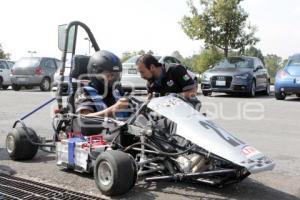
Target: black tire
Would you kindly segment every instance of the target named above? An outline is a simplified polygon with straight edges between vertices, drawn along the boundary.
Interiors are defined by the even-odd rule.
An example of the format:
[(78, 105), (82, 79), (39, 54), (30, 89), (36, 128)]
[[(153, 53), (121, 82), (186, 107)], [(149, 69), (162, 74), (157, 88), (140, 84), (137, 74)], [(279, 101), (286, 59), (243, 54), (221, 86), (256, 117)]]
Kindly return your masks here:
[(211, 96), (212, 94), (212, 92), (210, 91), (202, 91), (203, 96)]
[(250, 89), (249, 87), (248, 96), (251, 97), (255, 97), (256, 93), (256, 83), (254, 79), (253, 78), (251, 85)]
[(286, 94), (283, 92), (275, 92), (275, 98), (278, 100), (284, 100), (286, 98)]
[[(19, 128), (15, 128), (10, 132), (9, 132), (6, 138), (6, 149), (9, 155), (12, 160), (29, 160), (33, 158), (36, 154), (38, 150), (38, 146), (31, 144), (26, 136), (27, 133), (23, 127), (17, 127)], [(30, 139), (34, 142), (38, 142), (38, 138), (34, 130), (30, 128), (27, 128), (29, 135), (28, 135)]]
[(300, 94), (296, 94), (296, 96), (300, 98)]
[(1, 76), (0, 78), (0, 88), (4, 87), (3, 86), (2, 83), (3, 85), (3, 80)]
[(51, 89), (51, 82), (49, 78), (44, 78), (41, 83), (40, 86), (40, 90), (43, 91), (50, 91)]
[(264, 90), (264, 94), (268, 96), (270, 96), (271, 92), (270, 91), (270, 81), (268, 81), (266, 89)]
[(5, 90), (7, 90), (9, 86), (7, 85), (2, 85), (2, 89)]
[(14, 91), (18, 91), (22, 88), (21, 87), (20, 85), (12, 84), (12, 88)]
[(127, 154), (123, 152), (114, 150), (110, 150), (100, 154), (96, 160), (94, 167), (94, 176), (95, 182), (99, 190), (105, 195), (112, 196), (117, 195), (121, 195), (127, 193), (134, 185), (136, 181), (137, 175), (137, 171), (135, 162), (130, 154)]

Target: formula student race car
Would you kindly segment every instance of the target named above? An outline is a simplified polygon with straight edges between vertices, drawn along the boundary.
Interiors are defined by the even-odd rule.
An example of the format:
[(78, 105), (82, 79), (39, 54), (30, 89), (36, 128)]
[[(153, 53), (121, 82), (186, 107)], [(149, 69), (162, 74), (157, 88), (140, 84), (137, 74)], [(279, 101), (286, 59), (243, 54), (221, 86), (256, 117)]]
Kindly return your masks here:
[[(128, 192), (135, 184), (137, 177), (146, 181), (182, 181), (187, 180), (221, 187), (231, 183), (239, 182), (251, 174), (273, 169), (275, 165), (273, 161), (253, 147), (246, 144), (230, 134), (193, 108), (182, 96), (174, 94), (144, 101), (132, 96), (127, 97), (132, 107), (130, 117), (123, 122), (112, 118), (92, 117), (81, 116), (74, 113), (74, 91), (81, 85), (79, 80), (74, 85), (70, 79), (68, 83), (64, 82), (64, 70), (67, 52), (72, 53), (73, 59), (70, 77), (77, 78), (86, 73), (87, 57), (75, 55), (75, 46), (77, 29), (81, 27), (86, 31), (95, 50), (100, 50), (93, 35), (85, 24), (78, 22), (71, 22), (68, 26), (60, 27), (60, 34), (64, 34), (63, 47), (61, 81), (58, 86), (56, 98), (49, 100), (33, 111), (16, 121), (11, 132), (7, 135), (6, 148), (9, 155), (13, 160), (27, 160), (34, 157), (38, 149), (55, 152), (57, 157), (57, 165), (61, 167), (75, 170), (81, 172), (93, 172), (96, 185), (104, 195), (120, 195)], [(25, 126), (24, 119), (56, 99), (58, 106), (53, 119), (54, 136), (52, 140), (46, 140), (38, 136), (33, 129)], [(63, 98), (67, 99), (66, 104)]]

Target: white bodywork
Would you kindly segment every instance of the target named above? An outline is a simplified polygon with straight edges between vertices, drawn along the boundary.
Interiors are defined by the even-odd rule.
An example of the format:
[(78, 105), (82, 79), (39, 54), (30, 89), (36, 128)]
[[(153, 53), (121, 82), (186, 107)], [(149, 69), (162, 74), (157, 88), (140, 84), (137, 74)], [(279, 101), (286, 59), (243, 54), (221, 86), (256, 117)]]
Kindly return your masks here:
[(209, 152), (214, 154), (243, 167), (247, 168), (250, 173), (256, 173), (261, 171), (272, 170), (276, 164), (273, 161), (254, 148), (244, 143), (233, 136), (225, 130), (217, 126), (196, 110), (191, 106), (182, 100), (173, 96), (166, 96), (152, 99), (148, 105), (148, 107), (163, 116), (176, 123), (177, 125), (177, 129), (176, 133)]

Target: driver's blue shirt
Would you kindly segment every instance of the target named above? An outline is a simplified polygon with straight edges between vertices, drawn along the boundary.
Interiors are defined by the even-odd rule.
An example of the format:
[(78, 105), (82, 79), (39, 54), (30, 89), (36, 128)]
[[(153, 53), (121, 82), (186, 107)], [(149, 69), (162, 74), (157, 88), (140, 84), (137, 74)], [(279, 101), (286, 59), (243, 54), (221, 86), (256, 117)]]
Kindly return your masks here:
[[(75, 101), (75, 112), (78, 113), (83, 110), (88, 110), (91, 112), (98, 112), (108, 108), (108, 107), (104, 101), (102, 96), (98, 94), (98, 91), (94, 88), (90, 86), (86, 86), (81, 88), (80, 88), (76, 91), (74, 99)], [(130, 115), (129, 114), (128, 112), (116, 112), (114, 117), (120, 120), (122, 120)], [(111, 103), (117, 102), (121, 97), (122, 97), (120, 92), (117, 88), (113, 92), (113, 94), (114, 102)]]

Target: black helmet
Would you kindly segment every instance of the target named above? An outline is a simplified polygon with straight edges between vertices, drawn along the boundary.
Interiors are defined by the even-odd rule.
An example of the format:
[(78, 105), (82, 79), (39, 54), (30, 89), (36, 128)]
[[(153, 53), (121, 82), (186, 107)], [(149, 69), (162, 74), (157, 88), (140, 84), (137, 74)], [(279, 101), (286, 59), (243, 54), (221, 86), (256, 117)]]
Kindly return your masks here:
[(103, 77), (96, 75), (104, 75), (107, 73), (113, 75), (113, 79), (107, 83), (109, 84), (107, 85), (112, 86), (116, 81), (120, 81), (120, 75), (122, 71), (122, 65), (119, 58), (114, 54), (108, 51), (103, 50), (95, 52), (90, 58), (89, 61), (87, 68), (87, 71), (89, 75), (92, 82), (96, 85), (105, 85), (104, 82), (105, 81)]

